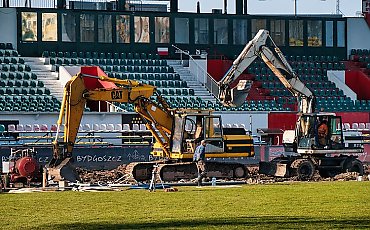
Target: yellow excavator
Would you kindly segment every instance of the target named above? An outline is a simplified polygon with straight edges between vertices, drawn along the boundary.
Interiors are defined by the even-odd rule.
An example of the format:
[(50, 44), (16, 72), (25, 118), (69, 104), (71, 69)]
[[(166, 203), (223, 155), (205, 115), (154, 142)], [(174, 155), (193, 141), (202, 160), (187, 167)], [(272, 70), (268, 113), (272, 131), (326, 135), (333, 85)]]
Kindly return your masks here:
[[(74, 76), (66, 83), (59, 118), (57, 123), (58, 129), (53, 146), (53, 158), (47, 166), (49, 175), (56, 181), (61, 180), (76, 181), (80, 179), (71, 166), (73, 149), (80, 124), (87, 101), (101, 101), (133, 104), (135, 112), (139, 114), (144, 122), (146, 127), (154, 137), (155, 141), (151, 154), (160, 160), (152, 162), (134, 162), (127, 165), (126, 172), (132, 175), (137, 181), (150, 180), (155, 164), (163, 181), (168, 181), (195, 178), (197, 174), (196, 166), (192, 161), (193, 153), (197, 144), (202, 140), (207, 140), (206, 157), (212, 159), (207, 164), (207, 176), (221, 178), (244, 178), (247, 174), (247, 168), (242, 164), (226, 160), (228, 159), (254, 156), (253, 138), (242, 128), (224, 128), (220, 116), (212, 115), (212, 111), (208, 110), (180, 109), (171, 109), (164, 99), (156, 90), (155, 86), (145, 84), (132, 80), (123, 80), (108, 77), (104, 74), (86, 74), (85, 68), (99, 68), (97, 67), (81, 67), (81, 72)], [(103, 87), (94, 88), (86, 87), (87, 82), (92, 79), (100, 82)], [(64, 134), (63, 141), (59, 141), (59, 135), (62, 124), (64, 124)]]

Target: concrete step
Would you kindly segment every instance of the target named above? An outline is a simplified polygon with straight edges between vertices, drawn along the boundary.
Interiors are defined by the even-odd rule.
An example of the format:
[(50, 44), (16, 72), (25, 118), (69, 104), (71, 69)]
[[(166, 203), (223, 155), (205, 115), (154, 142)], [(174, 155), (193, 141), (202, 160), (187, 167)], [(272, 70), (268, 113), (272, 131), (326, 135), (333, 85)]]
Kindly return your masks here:
[(52, 66), (50, 65), (45, 65), (45, 59), (43, 58), (31, 57), (25, 57), (25, 63), (31, 67), (32, 72), (36, 74), (37, 75), (37, 79), (43, 82), (45, 86), (46, 87), (50, 90), (51, 94), (51, 95), (55, 96), (58, 100), (62, 100), (63, 94), (63, 88), (64, 88), (60, 82), (59, 79), (58, 73), (52, 72)]

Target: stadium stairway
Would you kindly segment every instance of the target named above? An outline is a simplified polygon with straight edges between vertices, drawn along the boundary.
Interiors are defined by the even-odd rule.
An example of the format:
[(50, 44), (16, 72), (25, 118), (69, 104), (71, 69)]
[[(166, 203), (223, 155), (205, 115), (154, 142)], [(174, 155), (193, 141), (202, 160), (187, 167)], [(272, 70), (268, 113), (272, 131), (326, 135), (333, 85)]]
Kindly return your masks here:
[(212, 103), (216, 103), (216, 99), (206, 88), (202, 83), (197, 80), (196, 80), (195, 76), (192, 75), (189, 69), (189, 67), (184, 67), (179, 60), (168, 60), (167, 63), (169, 66), (173, 67), (174, 71), (180, 75), (181, 80), (186, 81), (188, 87), (194, 90), (194, 95), (202, 98), (202, 100), (207, 101), (211, 101)]
[(38, 79), (44, 82), (45, 87), (49, 88), (50, 90), (51, 95), (54, 95), (57, 99), (61, 101), (63, 97), (63, 86), (60, 82), (59, 80), (58, 73), (56, 72), (52, 72), (51, 70), (52, 66), (50, 65), (44, 65), (44, 58), (32, 57), (25, 57), (25, 63), (26, 63), (31, 67), (32, 71), (32, 72), (36, 74)]

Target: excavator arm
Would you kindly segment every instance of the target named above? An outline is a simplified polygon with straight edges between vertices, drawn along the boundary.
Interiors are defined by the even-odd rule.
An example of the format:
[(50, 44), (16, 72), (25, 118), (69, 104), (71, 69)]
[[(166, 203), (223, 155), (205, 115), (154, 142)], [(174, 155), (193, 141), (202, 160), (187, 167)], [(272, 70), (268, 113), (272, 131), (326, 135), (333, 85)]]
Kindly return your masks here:
[(265, 45), (267, 39), (269, 35), (267, 31), (260, 30), (254, 38), (250, 41), (247, 44), (229, 69), (223, 77), (218, 83), (219, 89), (219, 93), (218, 98), (223, 105), (228, 106), (237, 107), (242, 105), (247, 97), (253, 82), (249, 80), (239, 80), (236, 86), (232, 88), (231, 86), (238, 78), (254, 61), (258, 56), (257, 54), (262, 46)]
[[(57, 124), (58, 127), (55, 139), (53, 143), (53, 158), (47, 167), (50, 175), (56, 180), (64, 180), (75, 181), (79, 179), (76, 173), (71, 170), (70, 162), (72, 158), (72, 153), (80, 125), (83, 113), (87, 100), (94, 101), (101, 101), (125, 103), (132, 103), (136, 112), (141, 116), (146, 126), (156, 140), (160, 145), (168, 157), (169, 155), (169, 146), (174, 117), (168, 105), (162, 97), (156, 93), (156, 89), (153, 85), (142, 84), (136, 81), (115, 79), (104, 76), (93, 76), (80, 73), (69, 80), (65, 87), (60, 114)], [(84, 78), (96, 78), (101, 81), (114, 83), (115, 87), (109, 88), (99, 88), (91, 90), (87, 89), (84, 82)], [(63, 141), (59, 141), (59, 133), (64, 119), (64, 134)], [(158, 102), (152, 101), (151, 96), (156, 96)]]
[[(256, 35), (245, 47), (239, 56), (234, 62), (232, 66), (220, 82), (219, 84), (220, 90), (218, 98), (225, 106), (239, 106), (243, 104), (246, 97), (245, 93), (250, 91), (249, 90), (239, 85), (244, 83), (239, 81), (238, 87), (230, 88), (230, 86), (241, 73), (252, 64), (257, 57), (260, 57), (282, 83), (297, 99), (299, 103), (299, 113), (312, 113), (315, 109), (315, 97), (311, 90), (300, 80), (280, 50), (276, 45), (270, 36), (268, 31), (261, 29)], [(269, 37), (274, 48), (274, 52), (266, 46), (266, 42)]]

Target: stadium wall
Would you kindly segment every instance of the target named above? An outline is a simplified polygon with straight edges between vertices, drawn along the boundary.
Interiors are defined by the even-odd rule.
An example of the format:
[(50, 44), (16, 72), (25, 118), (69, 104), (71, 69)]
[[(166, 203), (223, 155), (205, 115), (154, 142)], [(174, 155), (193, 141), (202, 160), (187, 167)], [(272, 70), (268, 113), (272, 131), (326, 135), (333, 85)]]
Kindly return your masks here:
[(369, 40), (370, 36), (370, 29), (363, 17), (357, 17), (355, 18), (347, 18), (347, 54), (350, 54), (351, 49), (370, 49), (370, 44)]
[[(370, 84), (370, 80), (368, 76), (362, 72), (358, 70), (353, 70), (351, 71), (346, 71), (345, 77), (345, 81), (346, 85), (350, 87), (353, 91), (357, 93), (357, 99), (360, 100), (369, 100), (370, 98), (370, 92), (368, 88)], [(370, 39), (370, 35), (368, 38)]]
[(15, 8), (1, 8), (0, 15), (0, 32), (1, 30), (0, 42), (7, 43), (12, 43), (13, 47), (13, 48), (17, 49), (17, 25), (16, 14), (17, 12)]

